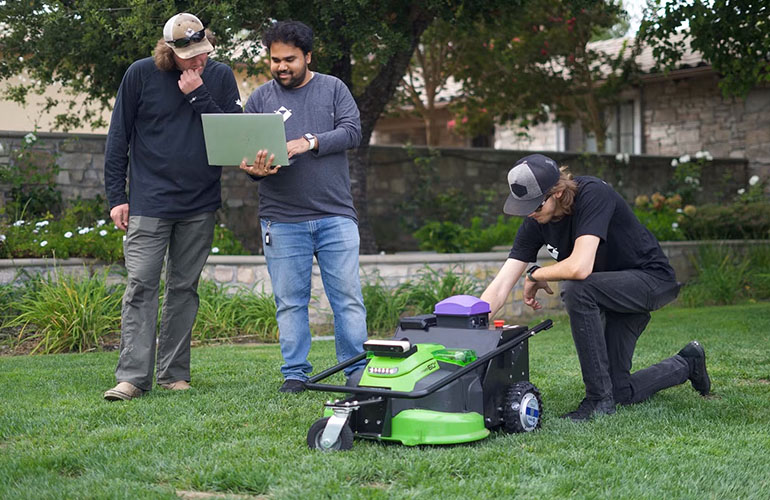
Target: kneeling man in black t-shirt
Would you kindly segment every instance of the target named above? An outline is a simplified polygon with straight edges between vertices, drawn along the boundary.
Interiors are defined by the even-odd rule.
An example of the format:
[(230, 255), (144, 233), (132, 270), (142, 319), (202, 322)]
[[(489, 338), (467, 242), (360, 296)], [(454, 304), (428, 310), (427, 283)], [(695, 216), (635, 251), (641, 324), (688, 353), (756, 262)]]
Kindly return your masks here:
[[(574, 177), (545, 155), (534, 154), (520, 159), (508, 174), (510, 193), (504, 207), (504, 213), (525, 217), (506, 262), (481, 298), (490, 304), (492, 316), (500, 309), (519, 278), (524, 274), (524, 303), (536, 310), (542, 307), (535, 295), (540, 288), (552, 295), (548, 281), (561, 281), (561, 297), (566, 307), (586, 389), (586, 396), (576, 410), (563, 416), (576, 421), (588, 420), (595, 414), (613, 414), (616, 404), (632, 404), (645, 400), (658, 391), (690, 380), (694, 388), (705, 396), (710, 392), (710, 380), (706, 370), (704, 349), (697, 341), (691, 342), (675, 355), (654, 365), (631, 374), (632, 357), (637, 340), (650, 320), (650, 312), (660, 308), (677, 297), (678, 287), (674, 272), (656, 239), (638, 220), (624, 199), (602, 180), (590, 176)], [(547, 267), (526, 266), (537, 261), (537, 253), (543, 245), (557, 262)]]

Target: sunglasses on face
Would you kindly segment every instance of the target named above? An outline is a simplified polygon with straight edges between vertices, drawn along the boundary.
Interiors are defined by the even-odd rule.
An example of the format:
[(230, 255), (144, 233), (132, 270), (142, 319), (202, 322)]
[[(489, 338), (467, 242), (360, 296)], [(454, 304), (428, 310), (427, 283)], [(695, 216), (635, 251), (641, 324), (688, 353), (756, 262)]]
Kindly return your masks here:
[(547, 201), (550, 197), (552, 195), (548, 194), (550, 195), (546, 195), (541, 203), (533, 212), (533, 213), (537, 213), (540, 212)]
[(191, 43), (195, 43), (199, 42), (205, 38), (205, 28), (201, 30), (183, 38), (177, 39), (167, 43), (171, 44), (176, 48), (182, 48), (187, 46)]

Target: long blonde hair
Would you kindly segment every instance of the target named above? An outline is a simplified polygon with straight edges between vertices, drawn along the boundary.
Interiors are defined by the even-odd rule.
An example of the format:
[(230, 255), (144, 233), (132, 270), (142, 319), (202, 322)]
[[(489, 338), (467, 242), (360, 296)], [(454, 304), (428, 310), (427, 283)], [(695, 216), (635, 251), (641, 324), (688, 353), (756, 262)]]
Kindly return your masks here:
[(573, 180), (573, 175), (569, 172), (568, 167), (562, 166), (560, 169), (560, 176), (557, 182), (548, 192), (549, 195), (562, 191), (561, 197), (554, 197), (557, 209), (565, 215), (571, 214), (578, 188), (577, 182)]
[[(173, 56), (173, 50), (166, 42), (163, 38), (160, 38), (156, 44), (153, 54), (154, 61), (157, 68), (162, 71), (171, 71), (178, 68)], [(216, 45), (216, 38), (213, 32), (212, 32), (207, 28), (205, 32), (207, 40), (214, 46)]]

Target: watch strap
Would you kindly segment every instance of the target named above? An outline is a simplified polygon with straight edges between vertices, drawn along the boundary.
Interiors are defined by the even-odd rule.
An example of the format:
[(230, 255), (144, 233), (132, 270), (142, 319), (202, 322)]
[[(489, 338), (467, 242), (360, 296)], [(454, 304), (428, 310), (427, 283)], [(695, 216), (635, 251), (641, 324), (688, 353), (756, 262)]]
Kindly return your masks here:
[(539, 270), (541, 266), (537, 265), (532, 265), (526, 272), (526, 278), (533, 283), (538, 282), (539, 281), (532, 276), (532, 275), (538, 268)]

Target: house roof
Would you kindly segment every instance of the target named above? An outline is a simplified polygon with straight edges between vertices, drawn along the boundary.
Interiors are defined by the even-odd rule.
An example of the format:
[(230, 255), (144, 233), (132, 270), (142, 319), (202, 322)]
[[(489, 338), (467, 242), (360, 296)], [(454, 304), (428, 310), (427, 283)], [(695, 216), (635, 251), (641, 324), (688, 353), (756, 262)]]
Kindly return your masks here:
[[(675, 71), (708, 66), (710, 65), (705, 61), (701, 52), (692, 49), (689, 40), (682, 35), (679, 35), (671, 41), (678, 42), (684, 40), (684, 49)], [(618, 55), (623, 49), (625, 43), (627, 45), (625, 50), (629, 52), (634, 42), (634, 38), (622, 37), (589, 43), (588, 48), (610, 55)], [(645, 74), (654, 74), (661, 73), (653, 54), (653, 48), (645, 43), (642, 48), (641, 53), (635, 58), (641, 72)]]

